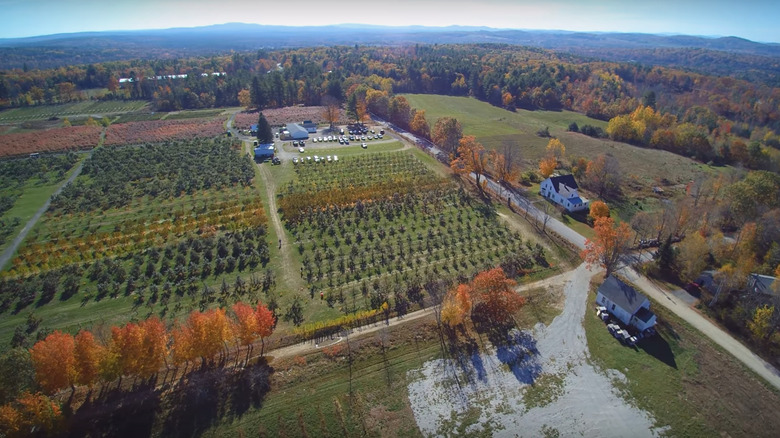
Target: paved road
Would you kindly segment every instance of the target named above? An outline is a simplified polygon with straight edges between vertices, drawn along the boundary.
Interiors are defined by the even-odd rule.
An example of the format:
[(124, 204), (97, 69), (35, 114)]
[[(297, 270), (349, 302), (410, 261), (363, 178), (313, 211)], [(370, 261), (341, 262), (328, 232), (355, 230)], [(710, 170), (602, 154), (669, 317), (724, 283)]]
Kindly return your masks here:
[(59, 186), (51, 196), (37, 211), (15, 238), (10, 246), (9, 245), (0, 257), (0, 269), (3, 269), (13, 256), (20, 245), (37, 222), (49, 207), (52, 199), (62, 191), (65, 186), (69, 184), (81, 173), (84, 162), (90, 158), (92, 154), (91, 150), (88, 157), (80, 162), (72, 174), (64, 183)]

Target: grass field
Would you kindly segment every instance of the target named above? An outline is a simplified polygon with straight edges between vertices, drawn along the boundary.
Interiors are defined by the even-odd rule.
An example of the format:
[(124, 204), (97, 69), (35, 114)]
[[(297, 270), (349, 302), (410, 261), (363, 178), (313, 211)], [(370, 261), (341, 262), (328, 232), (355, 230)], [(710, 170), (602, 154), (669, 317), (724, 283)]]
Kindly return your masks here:
[[(0, 252), (4, 251), (18, 233), (35, 213), (51, 196), (54, 192), (72, 173), (79, 162), (86, 158), (86, 154), (83, 154), (69, 171), (61, 175), (54, 172), (49, 172), (26, 181), (22, 187), (0, 187), (0, 195), (7, 195), (12, 194), (17, 196), (13, 206), (0, 216), (0, 220), (7, 224), (18, 218), (18, 225), (10, 229), (4, 231), (4, 242), (0, 243)], [(0, 270), (4, 270), (5, 266), (0, 266)]]
[(46, 105), (16, 108), (7, 110), (0, 112), (0, 123), (14, 123), (33, 120), (47, 119), (53, 117), (57, 117), (62, 118), (77, 115), (95, 115), (114, 114), (128, 112), (138, 111), (148, 106), (148, 102), (144, 101), (84, 101), (80, 102), (55, 105)]
[(615, 156), (627, 177), (636, 176), (643, 193), (650, 194), (652, 186), (659, 185), (663, 178), (674, 184), (686, 183), (698, 175), (710, 173), (718, 169), (666, 151), (641, 148), (605, 139), (595, 139), (582, 134), (566, 132), (570, 123), (575, 122), (581, 126), (585, 123), (606, 129), (606, 122), (590, 118), (584, 115), (568, 111), (536, 111), (518, 110), (514, 112), (499, 108), (473, 98), (433, 95), (406, 94), (405, 96), (413, 108), (425, 110), (428, 121), (432, 128), (438, 118), (445, 116), (455, 117), (462, 125), (464, 134), (473, 135), (488, 148), (494, 149), (499, 148), (506, 142), (517, 147), (526, 163), (524, 170), (538, 170), (538, 161), (544, 154), (548, 139), (535, 135), (538, 130), (548, 126), (551, 135), (560, 139), (566, 147), (566, 154), (569, 158), (584, 157), (591, 159), (603, 153)]
[(592, 284), (584, 322), (588, 345), (592, 359), (603, 369), (615, 369), (624, 374), (628, 380), (617, 380), (616, 385), (627, 399), (653, 415), (658, 427), (668, 426), (667, 436), (703, 437), (720, 436), (775, 436), (780, 424), (775, 408), (780, 402), (780, 394), (771, 390), (752, 373), (744, 368), (733, 356), (721, 349), (660, 305), (650, 305), (658, 317), (658, 336), (639, 343), (637, 349), (626, 348), (609, 334), (603, 322), (597, 318), (592, 310), (596, 286)]

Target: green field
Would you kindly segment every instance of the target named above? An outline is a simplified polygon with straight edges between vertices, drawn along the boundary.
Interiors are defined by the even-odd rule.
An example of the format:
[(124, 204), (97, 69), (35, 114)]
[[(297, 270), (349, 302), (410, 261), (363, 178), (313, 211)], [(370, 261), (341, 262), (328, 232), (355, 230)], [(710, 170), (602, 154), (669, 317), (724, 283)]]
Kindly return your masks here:
[(138, 111), (148, 106), (148, 102), (144, 101), (84, 101), (80, 102), (54, 105), (46, 105), (16, 108), (7, 110), (0, 112), (0, 122), (9, 123), (14, 123), (32, 120), (39, 120), (54, 117), (62, 118), (77, 115), (93, 115), (114, 114), (128, 112)]
[(659, 185), (664, 178), (672, 184), (684, 184), (701, 174), (709, 174), (718, 169), (666, 151), (642, 148), (605, 139), (595, 139), (582, 134), (566, 132), (570, 123), (575, 122), (580, 126), (586, 124), (606, 128), (606, 122), (590, 118), (584, 115), (568, 111), (535, 111), (519, 110), (512, 112), (472, 98), (434, 95), (406, 94), (405, 96), (413, 108), (425, 110), (428, 121), (432, 128), (438, 118), (446, 116), (455, 117), (462, 124), (464, 135), (473, 135), (488, 148), (497, 149), (508, 143), (517, 147), (526, 165), (523, 170), (538, 170), (538, 161), (545, 153), (545, 148), (549, 139), (537, 136), (535, 132), (547, 126), (551, 135), (560, 139), (566, 147), (566, 154), (568, 158), (583, 157), (591, 159), (601, 154), (610, 154), (616, 157), (627, 178), (635, 179), (642, 188), (640, 192), (650, 195), (652, 186)]
[[(2, 164), (3, 166), (30, 165), (41, 166), (40, 170), (35, 170), (28, 179), (16, 180), (9, 178), (10, 169), (3, 169), (4, 176), (0, 176), (1, 183), (0, 188), (0, 196), (4, 197), (9, 196), (14, 198), (13, 206), (0, 215), (0, 222), (2, 226), (0, 230), (0, 252), (4, 251), (18, 233), (35, 213), (51, 196), (56, 189), (68, 178), (80, 161), (84, 159), (86, 155), (74, 156), (65, 164), (64, 155), (56, 158), (46, 156), (34, 162), (19, 162), (9, 161)], [(62, 161), (62, 166), (52, 168), (48, 162), (53, 160)], [(5, 267), (0, 266), (0, 271)]]
[(650, 412), (656, 420), (656, 427), (668, 426), (667, 436), (703, 437), (722, 436), (773, 436), (780, 425), (780, 420), (773, 407), (780, 403), (780, 395), (770, 389), (733, 357), (716, 346), (700, 333), (661, 306), (654, 303), (650, 306), (658, 317), (658, 335), (638, 343), (638, 349), (626, 347), (610, 335), (602, 321), (596, 317), (593, 308), (596, 285), (591, 285), (584, 324), (591, 357), (600, 368), (620, 370), (628, 380), (615, 380), (615, 385), (629, 401)]

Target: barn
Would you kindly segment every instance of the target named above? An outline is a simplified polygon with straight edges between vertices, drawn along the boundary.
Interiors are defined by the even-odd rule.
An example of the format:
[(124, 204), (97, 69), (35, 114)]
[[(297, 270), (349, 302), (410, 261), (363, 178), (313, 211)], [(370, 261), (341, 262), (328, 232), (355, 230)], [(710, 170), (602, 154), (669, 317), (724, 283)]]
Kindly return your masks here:
[(304, 140), (308, 139), (308, 131), (300, 125), (296, 123), (291, 123), (286, 125), (286, 129), (283, 133), (283, 138), (286, 140)]
[(649, 310), (650, 304), (649, 299), (627, 284), (615, 277), (610, 275), (598, 289), (596, 300), (597, 304), (606, 307), (607, 311), (616, 318), (627, 325), (635, 327), (638, 331), (643, 331), (654, 326), (656, 322), (656, 315)]

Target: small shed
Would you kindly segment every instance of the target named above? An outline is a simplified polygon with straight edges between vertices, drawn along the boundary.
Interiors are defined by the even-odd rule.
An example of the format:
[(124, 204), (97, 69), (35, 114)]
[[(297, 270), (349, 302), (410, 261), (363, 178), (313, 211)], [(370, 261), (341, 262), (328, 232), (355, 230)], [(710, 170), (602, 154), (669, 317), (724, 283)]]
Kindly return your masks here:
[(286, 129), (283, 134), (286, 140), (306, 140), (309, 138), (307, 130), (300, 125), (296, 123), (291, 123), (286, 125)]
[(261, 144), (254, 148), (255, 160), (262, 161), (273, 158), (275, 152), (273, 143), (269, 143), (267, 144)]
[(640, 331), (643, 331), (654, 326), (656, 322), (656, 316), (649, 310), (650, 304), (649, 299), (627, 284), (613, 276), (609, 276), (599, 288), (597, 294), (596, 300), (598, 304), (604, 306), (609, 313), (625, 324), (634, 327)]

